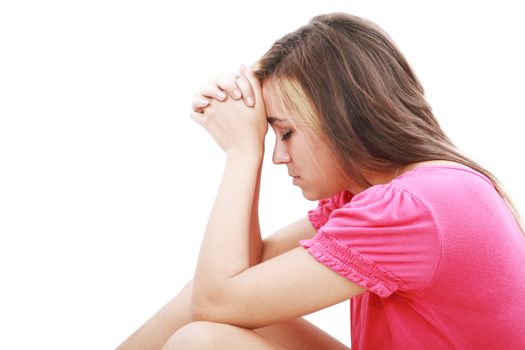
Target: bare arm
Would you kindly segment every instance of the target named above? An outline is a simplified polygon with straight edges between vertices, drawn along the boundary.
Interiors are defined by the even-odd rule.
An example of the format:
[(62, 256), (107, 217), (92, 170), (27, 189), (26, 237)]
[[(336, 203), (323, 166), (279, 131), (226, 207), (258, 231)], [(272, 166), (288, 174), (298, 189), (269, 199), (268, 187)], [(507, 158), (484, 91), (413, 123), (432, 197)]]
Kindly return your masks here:
[(233, 157), (228, 155), (224, 175), (203, 240), (194, 281), (192, 299), (192, 319), (224, 323), (252, 329), (264, 327), (309, 314), (335, 304), (364, 292), (365, 289), (317, 261), (301, 246), (252, 267), (248, 266), (249, 247), (247, 239), (257, 174), (260, 163), (253, 154), (234, 153)]
[[(192, 105), (193, 111), (201, 113), (209, 104), (214, 99), (222, 102), (228, 96), (235, 100), (243, 99), (246, 105), (250, 107), (254, 106), (255, 97), (253, 89), (249, 81), (243, 75), (239, 75), (235, 73), (229, 73), (216, 76), (209, 79), (208, 83), (202, 86), (199, 93), (196, 94)], [(258, 207), (262, 166), (262, 161), (258, 170), (256, 183), (251, 210), (249, 229), (249, 265), (250, 267), (260, 263), (262, 258), (263, 243), (261, 235), (258, 212)], [(241, 67), (241, 74), (245, 69)]]
[[(203, 238), (196, 269), (191, 299), (191, 317), (193, 321), (204, 320), (230, 324), (248, 328), (259, 328), (308, 314), (362, 293), (364, 289), (316, 260), (303, 247), (297, 247), (258, 264), (256, 253), (262, 251), (254, 245), (261, 242), (257, 211), (260, 174), (264, 151), (264, 140), (268, 127), (260, 86), (251, 71), (248, 75), (251, 84), (256, 87), (256, 102), (252, 110), (238, 101), (213, 102), (202, 111), (193, 113), (192, 118), (207, 130), (228, 156), (223, 176)], [(297, 301), (297, 295), (301, 295), (301, 300)], [(310, 233), (314, 228), (308, 227)]]
[(315, 235), (316, 231), (306, 216), (284, 227), (265, 238), (263, 242), (262, 258), (261, 263), (291, 250), (299, 246), (298, 241), (311, 238)]
[(251, 208), (249, 242), (249, 267), (253, 266), (260, 263), (263, 255), (263, 243), (261, 235), (259, 220), (258, 210), (260, 187), (260, 183), (262, 168), (262, 160), (261, 162), (258, 171), (256, 183), (256, 187), (254, 192), (253, 201)]
[[(125, 340), (117, 349), (122, 350), (155, 349), (159, 349), (168, 339), (173, 334), (179, 329), (192, 321), (191, 298), (193, 281), (189, 281), (187, 285), (170, 301), (144, 324)], [(262, 254), (261, 263), (284, 253), (298, 246), (298, 241), (302, 239), (309, 239), (315, 234), (315, 230), (306, 217), (304, 217), (282, 228), (265, 238), (262, 243), (263, 250)], [(252, 224), (253, 222), (253, 215), (257, 213), (252, 210)]]
[(192, 303), (197, 304), (209, 297), (217, 287), (227, 280), (250, 267), (250, 250), (255, 249), (250, 247), (250, 241), (254, 241), (253, 236), (250, 231), (252, 225), (250, 221), (252, 214), (252, 206), (254, 202), (257, 177), (262, 161), (262, 155), (258, 156), (250, 154), (238, 154), (227, 155), (226, 165), (223, 176), (204, 235), (200, 250), (194, 278)]

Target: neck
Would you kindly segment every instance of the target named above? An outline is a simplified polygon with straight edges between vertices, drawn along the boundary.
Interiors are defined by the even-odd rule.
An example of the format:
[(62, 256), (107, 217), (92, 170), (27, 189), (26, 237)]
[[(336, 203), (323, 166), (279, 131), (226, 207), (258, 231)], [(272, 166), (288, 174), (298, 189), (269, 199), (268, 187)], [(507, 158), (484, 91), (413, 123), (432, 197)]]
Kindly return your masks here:
[[(372, 186), (390, 183), (393, 180), (398, 177), (405, 172), (405, 167), (400, 166), (393, 171), (386, 173), (365, 173), (365, 177)], [(355, 183), (349, 184), (349, 191), (355, 195), (365, 190), (366, 188), (359, 185)]]

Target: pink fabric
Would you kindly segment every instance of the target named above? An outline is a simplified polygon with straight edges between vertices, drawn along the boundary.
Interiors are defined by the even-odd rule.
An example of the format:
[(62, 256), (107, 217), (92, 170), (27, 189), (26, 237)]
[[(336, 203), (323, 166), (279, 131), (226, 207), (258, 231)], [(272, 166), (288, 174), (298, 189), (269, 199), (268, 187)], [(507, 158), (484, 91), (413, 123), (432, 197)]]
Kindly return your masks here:
[(469, 169), (445, 165), (425, 165), (409, 171), (387, 184), (373, 186), (355, 196), (345, 191), (331, 198), (319, 201), (318, 207), (308, 212), (309, 220), (318, 231), (312, 239), (298, 241), (315, 259), (351, 281), (365, 287), (368, 291), (350, 300), (352, 350), (377, 349), (525, 349), (525, 239), (510, 210), (484, 175)]

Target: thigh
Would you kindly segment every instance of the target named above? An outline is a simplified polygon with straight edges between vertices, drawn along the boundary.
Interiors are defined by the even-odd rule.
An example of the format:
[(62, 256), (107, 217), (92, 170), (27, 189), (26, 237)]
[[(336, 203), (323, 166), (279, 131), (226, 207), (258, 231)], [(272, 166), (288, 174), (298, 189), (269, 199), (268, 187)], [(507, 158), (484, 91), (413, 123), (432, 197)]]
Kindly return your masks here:
[(191, 322), (191, 300), (193, 281), (192, 279), (176, 296), (159, 310), (146, 322), (125, 340), (116, 350), (159, 349), (169, 338), (172, 334), (185, 325)]
[(299, 318), (253, 330), (260, 335), (286, 349), (291, 350), (317, 350), (321, 349), (342, 350), (350, 350), (347, 346), (321, 329), (305, 319)]
[[(151, 348), (159, 347), (166, 342), (168, 338), (180, 328), (191, 322), (191, 299), (193, 283), (192, 280), (178, 293), (179, 294), (163, 307), (118, 347), (119, 350), (144, 348), (148, 343)], [(298, 241), (302, 239), (307, 239), (312, 237), (316, 232), (306, 217), (298, 220), (266, 237), (263, 241), (263, 248), (262, 261), (265, 261), (299, 246)]]

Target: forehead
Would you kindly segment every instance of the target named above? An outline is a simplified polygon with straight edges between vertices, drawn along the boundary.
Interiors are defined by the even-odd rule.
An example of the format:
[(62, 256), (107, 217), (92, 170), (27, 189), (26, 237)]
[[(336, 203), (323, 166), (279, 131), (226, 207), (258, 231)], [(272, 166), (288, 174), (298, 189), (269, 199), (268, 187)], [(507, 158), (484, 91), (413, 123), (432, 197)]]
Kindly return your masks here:
[(279, 94), (272, 81), (269, 79), (264, 81), (262, 85), (262, 91), (265, 108), (268, 120), (272, 125), (277, 125), (287, 123), (294, 123), (298, 121), (297, 118), (293, 117), (291, 112), (285, 106), (282, 98)]
[(268, 116), (274, 116), (281, 115), (284, 111), (281, 100), (272, 81), (268, 79), (268, 80), (264, 81), (262, 85), (262, 93), (266, 111)]

